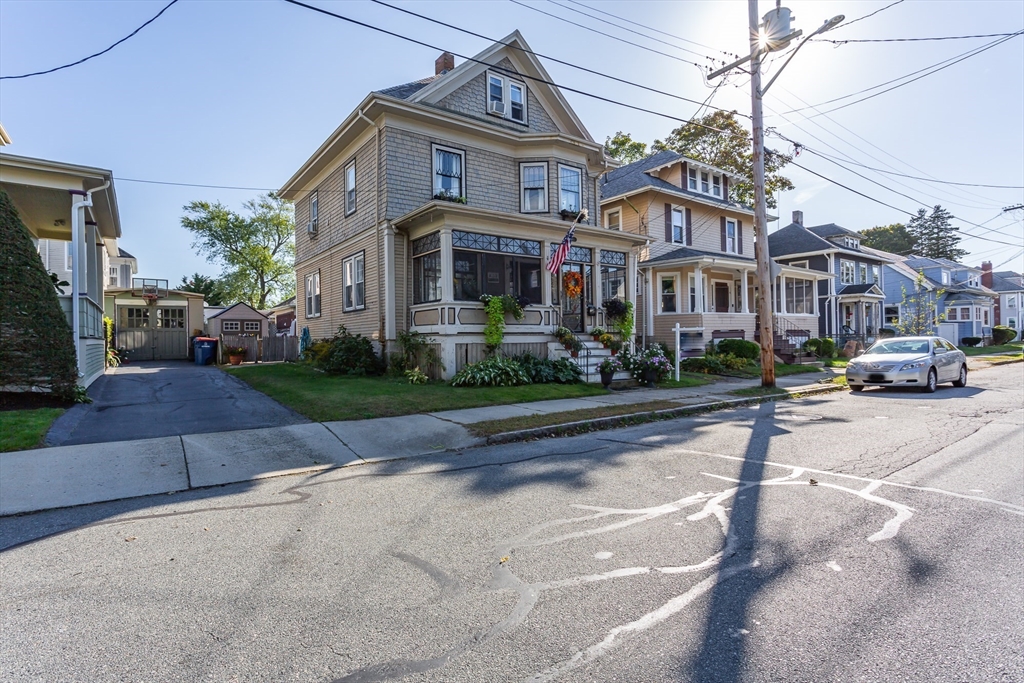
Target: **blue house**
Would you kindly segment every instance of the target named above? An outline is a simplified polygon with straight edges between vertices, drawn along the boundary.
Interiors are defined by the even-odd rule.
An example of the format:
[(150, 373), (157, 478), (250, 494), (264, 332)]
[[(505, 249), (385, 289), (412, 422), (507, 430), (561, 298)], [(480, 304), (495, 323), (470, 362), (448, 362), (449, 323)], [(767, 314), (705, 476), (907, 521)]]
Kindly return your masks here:
[(923, 275), (921, 286), (925, 293), (925, 299), (934, 307), (932, 328), (929, 332), (943, 337), (955, 345), (959, 345), (964, 337), (979, 337), (986, 339), (991, 337), (997, 293), (981, 284), (982, 270), (946, 259), (915, 256), (903, 256), (864, 247), (864, 249), (890, 261), (885, 267), (884, 285), (885, 301), (885, 322), (887, 327), (896, 328), (906, 317), (907, 311), (903, 310), (904, 290), (909, 297), (914, 295), (919, 274)]

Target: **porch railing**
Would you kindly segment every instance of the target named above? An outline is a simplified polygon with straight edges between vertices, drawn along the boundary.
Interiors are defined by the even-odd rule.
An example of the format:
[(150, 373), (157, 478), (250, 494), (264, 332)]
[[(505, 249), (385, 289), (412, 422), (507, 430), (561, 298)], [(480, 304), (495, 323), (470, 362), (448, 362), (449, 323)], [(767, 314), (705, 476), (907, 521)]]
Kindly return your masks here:
[[(79, 338), (103, 338), (102, 322), (103, 316), (103, 308), (83, 294), (79, 298), (79, 327), (78, 334)], [(73, 325), (72, 296), (59, 296), (60, 303), (69, 325)]]

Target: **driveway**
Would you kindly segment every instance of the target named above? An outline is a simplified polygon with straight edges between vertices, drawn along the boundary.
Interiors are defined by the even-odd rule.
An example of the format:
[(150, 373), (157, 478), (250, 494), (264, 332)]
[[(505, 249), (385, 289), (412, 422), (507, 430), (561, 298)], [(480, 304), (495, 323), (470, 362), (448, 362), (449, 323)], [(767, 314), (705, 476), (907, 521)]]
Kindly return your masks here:
[(308, 422), (307, 419), (213, 366), (200, 366), (184, 361), (153, 361), (129, 364), (110, 370), (90, 387), (88, 392), (94, 403), (75, 406), (56, 421), (47, 436), (46, 443), (51, 446), (93, 443), (282, 426)]

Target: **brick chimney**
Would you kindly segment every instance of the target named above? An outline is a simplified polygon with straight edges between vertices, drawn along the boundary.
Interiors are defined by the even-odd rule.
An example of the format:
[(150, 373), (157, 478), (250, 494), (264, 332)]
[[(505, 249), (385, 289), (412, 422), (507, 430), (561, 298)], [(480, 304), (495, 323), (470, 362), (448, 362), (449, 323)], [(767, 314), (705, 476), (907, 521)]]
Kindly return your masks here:
[(803, 212), (798, 210), (794, 210), (792, 214), (792, 222), (798, 225), (803, 226)]
[(992, 265), (990, 261), (986, 261), (981, 264), (982, 273), (981, 278), (981, 282), (983, 286), (991, 288), (993, 283)]
[(435, 75), (440, 75), (448, 72), (454, 69), (455, 66), (454, 61), (454, 55), (451, 53), (446, 51), (439, 56), (435, 61)]

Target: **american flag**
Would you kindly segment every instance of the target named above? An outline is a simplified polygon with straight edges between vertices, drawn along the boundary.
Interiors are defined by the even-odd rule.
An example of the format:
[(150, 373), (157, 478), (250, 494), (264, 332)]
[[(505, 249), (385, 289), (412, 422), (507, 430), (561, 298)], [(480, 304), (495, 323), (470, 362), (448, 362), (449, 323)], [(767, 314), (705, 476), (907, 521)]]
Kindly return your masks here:
[(557, 274), (568, 255), (573, 241), (576, 223), (575, 220), (560, 244), (553, 253), (547, 264), (547, 269), (553, 274)]

